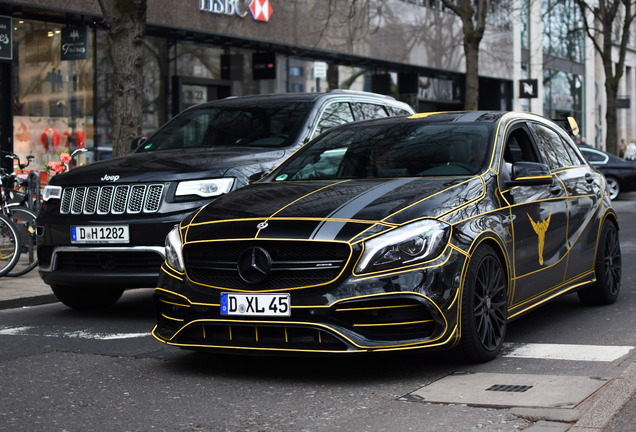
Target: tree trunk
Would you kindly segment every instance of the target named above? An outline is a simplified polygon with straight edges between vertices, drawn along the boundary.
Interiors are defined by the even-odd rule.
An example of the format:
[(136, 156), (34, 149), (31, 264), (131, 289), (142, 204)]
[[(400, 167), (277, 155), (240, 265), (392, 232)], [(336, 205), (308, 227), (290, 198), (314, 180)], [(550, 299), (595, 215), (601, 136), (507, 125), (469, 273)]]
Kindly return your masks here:
[(606, 138), (606, 151), (616, 155), (618, 154), (618, 135), (617, 112), (617, 102), (618, 86), (612, 84), (610, 79), (606, 79), (605, 87), (606, 91), (606, 116), (605, 116), (607, 125)]
[(474, 41), (464, 41), (464, 47), (466, 71), (465, 82), (465, 99), (464, 110), (477, 110), (479, 102), (479, 78), (478, 74), (479, 44), (475, 45)]
[(113, 156), (119, 156), (130, 152), (132, 140), (141, 136), (142, 132), (143, 61), (143, 41), (145, 34), (145, 28), (147, 0), (100, 0), (108, 33), (111, 41), (111, 57), (113, 61), (113, 86), (112, 90), (113, 112)]

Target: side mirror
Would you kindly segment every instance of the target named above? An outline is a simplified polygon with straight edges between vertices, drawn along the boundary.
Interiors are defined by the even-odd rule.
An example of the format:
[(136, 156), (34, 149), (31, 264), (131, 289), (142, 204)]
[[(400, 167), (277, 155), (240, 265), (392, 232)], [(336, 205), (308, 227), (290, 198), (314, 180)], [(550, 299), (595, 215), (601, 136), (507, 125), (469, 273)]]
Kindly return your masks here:
[(147, 139), (144, 137), (137, 137), (131, 141), (131, 145), (130, 150), (133, 151), (134, 151), (144, 143)]
[(257, 172), (249, 176), (248, 179), (249, 183), (252, 183), (259, 180), (264, 177), (267, 173), (266, 171), (259, 171), (261, 172)]
[(521, 161), (512, 165), (511, 174), (511, 180), (505, 183), (507, 187), (522, 186), (551, 185), (552, 181), (552, 175), (548, 166), (542, 163), (526, 162)]

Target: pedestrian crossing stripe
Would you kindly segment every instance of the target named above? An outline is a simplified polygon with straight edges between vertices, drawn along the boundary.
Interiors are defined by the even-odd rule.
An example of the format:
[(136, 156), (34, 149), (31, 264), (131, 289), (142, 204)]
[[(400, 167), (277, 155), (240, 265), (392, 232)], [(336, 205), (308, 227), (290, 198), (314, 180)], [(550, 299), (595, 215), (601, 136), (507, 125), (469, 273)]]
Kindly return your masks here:
[(527, 358), (557, 360), (582, 361), (612, 362), (630, 353), (636, 347), (632, 346), (583, 345), (573, 344), (522, 344), (506, 343), (502, 351), (503, 357), (512, 358)]

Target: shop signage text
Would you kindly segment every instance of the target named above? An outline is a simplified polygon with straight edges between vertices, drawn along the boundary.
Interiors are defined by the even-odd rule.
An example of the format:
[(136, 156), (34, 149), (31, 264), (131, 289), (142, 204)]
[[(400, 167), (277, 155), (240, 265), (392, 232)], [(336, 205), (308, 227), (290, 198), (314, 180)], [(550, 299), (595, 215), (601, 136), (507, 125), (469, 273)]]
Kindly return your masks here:
[(61, 47), (61, 60), (79, 60), (88, 59), (88, 32), (86, 26), (69, 26), (62, 29), (61, 36), (62, 40)]
[(538, 98), (538, 80), (534, 79), (519, 80), (519, 98)]
[(273, 11), (269, 0), (199, 0), (199, 9), (202, 11), (220, 15), (225, 15), (229, 16), (236, 15), (243, 19), (251, 12), (252, 17), (256, 20), (265, 22), (269, 21)]
[(13, 55), (12, 46), (12, 29), (13, 31), (12, 22), (12, 18), (7, 16), (0, 16), (0, 60), (12, 60), (12, 53)]

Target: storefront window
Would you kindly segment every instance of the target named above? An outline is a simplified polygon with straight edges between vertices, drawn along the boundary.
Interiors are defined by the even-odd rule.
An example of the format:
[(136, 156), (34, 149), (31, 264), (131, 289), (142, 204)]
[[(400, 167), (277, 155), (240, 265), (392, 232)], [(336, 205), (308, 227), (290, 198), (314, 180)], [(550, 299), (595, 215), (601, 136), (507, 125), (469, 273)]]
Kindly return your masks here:
[(577, 121), (580, 127), (582, 124), (583, 77), (579, 75), (548, 69), (544, 69), (544, 115), (549, 118), (556, 119), (561, 119), (572, 115)]
[(62, 33), (70, 30), (61, 25), (34, 21), (14, 20), (13, 105), (14, 152), (23, 160), (29, 154), (36, 156), (30, 168), (45, 170), (60, 165), (61, 153), (71, 153), (75, 150), (84, 148), (91, 145), (93, 140), (93, 80), (94, 76), (91, 47), (91, 33), (85, 26), (73, 28), (74, 35), (84, 42), (78, 49), (87, 49), (85, 59), (73, 60), (65, 60), (62, 55), (62, 49), (68, 49), (68, 45), (62, 43)]

